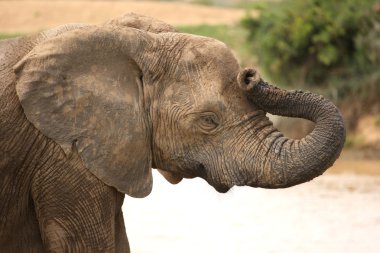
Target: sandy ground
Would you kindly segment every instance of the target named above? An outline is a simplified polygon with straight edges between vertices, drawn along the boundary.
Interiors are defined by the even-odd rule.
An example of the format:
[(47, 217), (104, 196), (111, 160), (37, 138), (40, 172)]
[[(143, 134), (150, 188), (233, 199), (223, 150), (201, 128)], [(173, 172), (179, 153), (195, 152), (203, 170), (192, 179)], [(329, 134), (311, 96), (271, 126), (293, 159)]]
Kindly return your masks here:
[(154, 17), (167, 22), (173, 25), (190, 25), (206, 23), (207, 24), (218, 24), (225, 23), (229, 24), (237, 22), (246, 14), (244, 10), (215, 7), (168, 2), (130, 1), (127, 2), (123, 1), (0, 1), (0, 32), (35, 32), (58, 25), (68, 23), (80, 23), (99, 24), (111, 18), (130, 12), (134, 12)]

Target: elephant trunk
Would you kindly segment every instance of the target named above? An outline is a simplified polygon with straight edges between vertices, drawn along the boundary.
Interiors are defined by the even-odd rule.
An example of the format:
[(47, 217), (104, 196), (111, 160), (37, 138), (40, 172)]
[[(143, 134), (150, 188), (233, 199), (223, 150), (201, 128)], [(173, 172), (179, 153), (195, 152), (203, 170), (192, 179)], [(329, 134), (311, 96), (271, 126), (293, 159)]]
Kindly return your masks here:
[(263, 172), (254, 174), (262, 176), (256, 176), (254, 180), (250, 180), (247, 184), (255, 187), (274, 188), (279, 188), (288, 187), (308, 181), (322, 174), (325, 170), (331, 166), (338, 157), (342, 149), (345, 138), (345, 130), (342, 117), (337, 108), (333, 103), (319, 95), (308, 92), (296, 91), (286, 91), (270, 85), (263, 81), (253, 69), (245, 69), (238, 76), (239, 86), (247, 92), (249, 100), (262, 110), (275, 115), (308, 119), (316, 123), (313, 131), (301, 140), (291, 139), (285, 137), (277, 131), (271, 133), (263, 139), (262, 144), (266, 154), (261, 165)]

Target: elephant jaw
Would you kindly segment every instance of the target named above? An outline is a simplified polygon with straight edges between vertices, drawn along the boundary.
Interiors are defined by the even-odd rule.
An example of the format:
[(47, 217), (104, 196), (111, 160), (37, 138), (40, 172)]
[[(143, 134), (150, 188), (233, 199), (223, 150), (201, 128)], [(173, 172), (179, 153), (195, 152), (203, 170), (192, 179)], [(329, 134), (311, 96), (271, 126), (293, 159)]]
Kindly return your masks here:
[(181, 180), (182, 182), (183, 177), (182, 177), (178, 174), (171, 172), (160, 169), (157, 169), (159, 172), (166, 180), (172, 184), (178, 184)]

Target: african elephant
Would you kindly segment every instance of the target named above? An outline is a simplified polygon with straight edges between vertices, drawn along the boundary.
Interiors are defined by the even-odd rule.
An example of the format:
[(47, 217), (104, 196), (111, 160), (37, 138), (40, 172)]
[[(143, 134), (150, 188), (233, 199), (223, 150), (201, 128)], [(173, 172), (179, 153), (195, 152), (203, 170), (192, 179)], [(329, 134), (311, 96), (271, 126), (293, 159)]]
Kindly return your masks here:
[[(253, 68), (242, 69), (229, 49), (222, 43), (214, 39), (176, 32), (174, 28), (160, 21), (134, 14), (128, 14), (98, 26), (79, 24), (64, 25), (32, 36), (0, 41), (0, 247), (2, 252), (130, 252), (121, 209), (125, 194), (135, 197), (146, 197), (152, 189), (152, 168), (159, 168), (170, 182), (177, 183), (183, 178), (202, 177), (219, 192), (225, 192), (235, 185), (270, 188), (288, 187), (308, 181), (321, 174), (334, 163), (341, 151), (346, 135), (341, 115), (333, 104), (321, 96), (308, 92), (284, 90), (268, 85)], [(316, 123), (314, 130), (301, 140), (283, 137), (266, 116), (266, 112), (284, 116), (306, 118)]]

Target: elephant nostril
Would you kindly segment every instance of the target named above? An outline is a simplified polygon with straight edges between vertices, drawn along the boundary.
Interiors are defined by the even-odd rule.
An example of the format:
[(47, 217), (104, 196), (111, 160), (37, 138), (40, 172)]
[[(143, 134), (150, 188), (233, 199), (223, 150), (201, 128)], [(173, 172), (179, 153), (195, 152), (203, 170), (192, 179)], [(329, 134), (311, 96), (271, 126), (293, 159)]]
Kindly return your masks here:
[(259, 74), (256, 69), (250, 68), (246, 68), (239, 73), (237, 79), (238, 79), (238, 83), (240, 88), (246, 91), (250, 90), (257, 84), (258, 84), (261, 79)]
[(244, 81), (246, 85), (249, 85), (252, 80), (252, 79), (256, 73), (256, 72), (254, 69), (253, 72), (248, 72), (245, 76)]
[(218, 191), (220, 193), (225, 193), (229, 191), (230, 189), (230, 187), (226, 186), (218, 186), (214, 187), (216, 191)]

